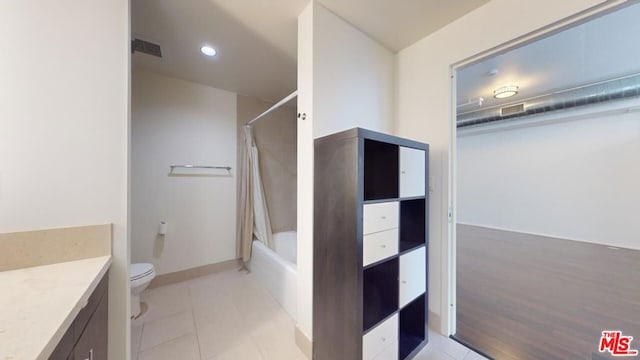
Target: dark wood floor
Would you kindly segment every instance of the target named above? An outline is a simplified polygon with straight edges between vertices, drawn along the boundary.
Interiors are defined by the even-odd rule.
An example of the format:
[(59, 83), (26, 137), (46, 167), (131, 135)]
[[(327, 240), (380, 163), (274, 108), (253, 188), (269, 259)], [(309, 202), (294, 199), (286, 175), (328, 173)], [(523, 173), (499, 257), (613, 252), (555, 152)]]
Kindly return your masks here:
[(613, 250), (605, 246), (464, 225), (457, 226), (457, 338), (475, 347), (496, 359), (541, 360), (562, 359), (591, 359), (598, 346), (601, 330), (622, 330), (624, 334), (634, 336), (632, 348), (640, 348), (640, 251), (624, 249)]

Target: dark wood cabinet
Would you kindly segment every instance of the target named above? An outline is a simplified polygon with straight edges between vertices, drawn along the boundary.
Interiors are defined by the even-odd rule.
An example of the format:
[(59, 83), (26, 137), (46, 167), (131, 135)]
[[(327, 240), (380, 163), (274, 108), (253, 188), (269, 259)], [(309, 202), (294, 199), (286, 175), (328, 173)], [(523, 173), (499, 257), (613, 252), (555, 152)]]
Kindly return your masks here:
[(107, 360), (108, 350), (108, 273), (101, 280), (89, 299), (86, 306), (79, 313), (49, 358), (51, 360)]
[(392, 360), (413, 358), (427, 343), (427, 327), (428, 181), (428, 145), (372, 131), (357, 128), (315, 140), (314, 216), (313, 359), (318, 360)]
[(73, 353), (74, 355), (73, 360), (107, 360), (107, 330), (108, 308), (108, 303), (106, 297), (103, 297), (75, 346)]

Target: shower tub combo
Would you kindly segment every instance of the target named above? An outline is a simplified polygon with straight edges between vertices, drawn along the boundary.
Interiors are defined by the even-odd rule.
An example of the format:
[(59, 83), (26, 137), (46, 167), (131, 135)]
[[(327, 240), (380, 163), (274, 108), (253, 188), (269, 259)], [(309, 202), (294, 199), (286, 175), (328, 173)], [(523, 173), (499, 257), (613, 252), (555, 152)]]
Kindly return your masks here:
[(294, 320), (296, 319), (297, 294), (297, 234), (294, 230), (272, 234), (275, 246), (275, 252), (260, 241), (254, 240), (252, 244), (252, 255), (248, 265), (249, 270)]

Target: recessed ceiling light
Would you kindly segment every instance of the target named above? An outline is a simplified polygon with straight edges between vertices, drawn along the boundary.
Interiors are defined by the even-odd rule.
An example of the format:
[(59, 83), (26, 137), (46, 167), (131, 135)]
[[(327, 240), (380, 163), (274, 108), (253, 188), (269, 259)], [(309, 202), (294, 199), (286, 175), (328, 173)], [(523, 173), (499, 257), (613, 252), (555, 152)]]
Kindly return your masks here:
[(509, 86), (504, 86), (494, 90), (494, 98), (499, 99), (501, 99), (511, 97), (517, 94), (519, 89), (519, 87), (515, 85), (507, 85)]
[(213, 47), (205, 45), (201, 47), (201, 52), (205, 55), (212, 57), (216, 55), (217, 53), (217, 52)]

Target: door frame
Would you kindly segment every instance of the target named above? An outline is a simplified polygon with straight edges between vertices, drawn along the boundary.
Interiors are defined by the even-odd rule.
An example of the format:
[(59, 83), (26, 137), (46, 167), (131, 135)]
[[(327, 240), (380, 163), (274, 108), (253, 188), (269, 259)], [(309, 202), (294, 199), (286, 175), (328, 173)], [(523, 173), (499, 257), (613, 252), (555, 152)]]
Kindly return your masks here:
[(457, 133), (456, 120), (457, 116), (456, 99), (457, 92), (456, 83), (456, 73), (463, 68), (520, 47), (525, 46), (536, 41), (581, 24), (603, 15), (640, 2), (640, 0), (607, 0), (607, 1), (514, 39), (465, 59), (450, 65), (450, 87), (451, 95), (449, 127), (448, 170), (448, 192), (447, 196), (448, 212), (448, 237), (445, 250), (447, 254), (443, 281), (446, 285), (446, 301), (442, 304), (447, 308), (441, 313), (446, 316), (445, 326), (447, 330), (447, 337), (456, 334), (457, 308), (456, 291), (457, 247), (456, 235), (457, 212)]

